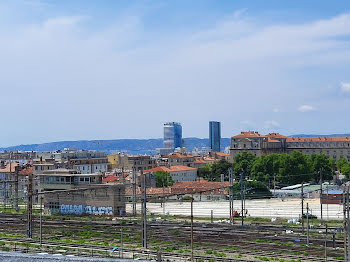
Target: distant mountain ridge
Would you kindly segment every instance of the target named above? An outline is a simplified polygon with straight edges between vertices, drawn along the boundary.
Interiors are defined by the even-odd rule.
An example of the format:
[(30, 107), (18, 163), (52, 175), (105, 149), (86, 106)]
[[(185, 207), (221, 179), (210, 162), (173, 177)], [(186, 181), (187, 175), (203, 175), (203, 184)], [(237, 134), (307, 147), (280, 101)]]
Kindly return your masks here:
[(311, 135), (305, 134), (298, 134), (296, 135), (292, 135), (289, 137), (343, 137), (350, 136), (350, 134), (335, 134), (323, 135), (309, 134)]
[[(13, 150), (47, 152), (59, 150), (63, 150), (65, 148), (75, 148), (79, 150), (90, 150), (103, 151), (107, 153), (110, 153), (114, 151), (126, 151), (132, 154), (151, 154), (155, 152), (156, 148), (163, 148), (163, 141), (162, 137), (157, 139), (125, 139), (103, 140), (89, 140), (67, 141), (62, 141), (37, 144), (19, 145), (0, 148), (0, 151), (9, 151)], [(184, 138), (185, 144), (190, 153), (195, 147), (200, 148), (209, 146), (209, 138), (201, 138), (191, 137), (189, 138)], [(313, 137), (350, 136), (350, 134), (312, 135), (302, 134), (292, 135), (289, 137)], [(223, 151), (226, 147), (230, 146), (230, 138), (221, 138), (221, 150)]]
[[(163, 148), (163, 139), (159, 138), (157, 139), (126, 139), (104, 140), (90, 140), (68, 141), (51, 142), (47, 143), (37, 144), (20, 145), (0, 148), (0, 151), (9, 151), (13, 150), (47, 152), (59, 150), (63, 150), (65, 148), (75, 148), (79, 150), (92, 150), (103, 151), (109, 153), (116, 151), (126, 151), (132, 154), (141, 154), (154, 153), (157, 148)], [(200, 149), (203, 147), (209, 147), (209, 138), (197, 138), (193, 137), (191, 138), (184, 138), (185, 145), (191, 153), (195, 146)], [(221, 143), (222, 151), (226, 147), (230, 145), (230, 138), (222, 138)]]

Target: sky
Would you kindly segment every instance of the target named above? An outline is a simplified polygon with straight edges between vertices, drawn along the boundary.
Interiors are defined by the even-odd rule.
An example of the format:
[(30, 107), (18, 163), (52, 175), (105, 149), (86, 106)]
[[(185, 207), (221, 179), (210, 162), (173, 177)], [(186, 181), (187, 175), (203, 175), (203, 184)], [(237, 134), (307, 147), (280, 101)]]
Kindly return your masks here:
[(349, 114), (350, 110), (350, 0), (328, 1), (317, 0), (301, 1), (278, 0), (235, 1), (217, 0), (137, 1), (127, 0), (113, 1), (63, 0), (59, 1), (19, 0), (0, 1), (0, 81), (1, 111), (0, 146), (5, 146), (67, 140), (134, 138), (162, 138), (162, 124), (168, 121), (182, 122), (184, 137), (208, 137), (208, 124), (209, 120), (222, 121), (222, 137), (230, 137), (242, 131), (255, 130), (262, 133), (279, 132), (285, 135), (350, 133)]

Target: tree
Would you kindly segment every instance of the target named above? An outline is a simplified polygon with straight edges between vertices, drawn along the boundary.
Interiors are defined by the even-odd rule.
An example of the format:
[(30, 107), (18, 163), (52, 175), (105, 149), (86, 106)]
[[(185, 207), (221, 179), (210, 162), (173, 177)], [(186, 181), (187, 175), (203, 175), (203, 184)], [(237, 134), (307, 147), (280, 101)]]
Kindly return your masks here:
[(310, 161), (310, 158), (306, 155), (298, 151), (293, 151), (290, 155), (289, 153), (286, 163), (285, 168), (285, 181), (289, 184), (296, 184), (304, 182), (308, 182), (312, 177), (312, 169)]
[(251, 153), (248, 153), (245, 151), (240, 154), (236, 155), (236, 156), (234, 159), (233, 167), (233, 171), (236, 176), (238, 176), (242, 173), (244, 177), (250, 177), (252, 167), (255, 160), (256, 160), (256, 156)]
[(221, 174), (224, 174), (225, 177), (228, 177), (228, 169), (232, 167), (232, 164), (225, 160), (220, 160), (220, 161), (213, 164), (211, 168), (212, 168), (212, 176), (216, 179), (214, 180), (210, 180), (213, 181), (221, 181)]
[(162, 171), (157, 171), (153, 174), (155, 175), (156, 187), (166, 187), (171, 186), (175, 183), (174, 182), (172, 178), (168, 172)]
[(205, 179), (209, 181), (213, 181), (212, 178), (213, 180), (212, 173), (212, 164), (206, 164), (205, 166), (198, 168), (198, 176)]
[(342, 168), (347, 164), (348, 164), (347, 160), (343, 157), (341, 157), (337, 162), (336, 167), (337, 165), (337, 170), (342, 173)]
[(346, 163), (346, 164), (342, 166), (342, 171), (341, 169), (342, 175), (343, 175), (347, 178), (349, 179), (350, 177), (350, 163)]
[(228, 170), (231, 166), (232, 168), (232, 164), (225, 160), (219, 160), (221, 161), (212, 164), (208, 164), (198, 169), (198, 175), (203, 178), (209, 181), (221, 181), (221, 174), (224, 174), (227, 178)]
[(330, 180), (333, 178), (335, 169), (335, 164), (333, 159), (332, 158), (328, 158), (326, 155), (322, 154), (315, 154), (311, 155), (312, 168), (314, 181), (316, 182), (320, 181), (320, 176), (322, 171), (322, 176), (324, 181), (326, 180)]
[(274, 179), (278, 183), (277, 179), (281, 166), (282, 160), (281, 162), (282, 155), (280, 154), (271, 154), (269, 155), (264, 155), (256, 159), (253, 163), (251, 171), (251, 178), (255, 180), (263, 182), (270, 185), (270, 188)]

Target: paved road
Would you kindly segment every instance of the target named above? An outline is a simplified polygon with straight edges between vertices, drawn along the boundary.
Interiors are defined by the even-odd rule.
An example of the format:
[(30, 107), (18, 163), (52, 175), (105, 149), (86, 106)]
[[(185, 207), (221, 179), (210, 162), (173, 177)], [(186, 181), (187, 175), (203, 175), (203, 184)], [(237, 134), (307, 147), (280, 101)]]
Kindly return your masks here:
[[(70, 257), (59, 255), (53, 255), (41, 254), (43, 255), (35, 254), (26, 254), (10, 252), (1, 252), (0, 250), (0, 261), (3, 262), (45, 262), (49, 261), (66, 262), (83, 262), (81, 261), (88, 262), (121, 262), (134, 261), (136, 260), (124, 259), (110, 259), (79, 257)], [(145, 260), (140, 260), (138, 261), (142, 261), (146, 262)]]
[[(246, 200), (246, 207), (249, 216), (271, 218), (275, 217), (286, 218), (296, 218), (300, 216), (301, 212), (301, 200), (297, 199), (290, 199), (286, 200), (276, 199), (268, 199), (266, 200)], [(215, 218), (229, 218), (229, 201), (214, 201), (206, 202), (202, 202), (194, 202), (193, 206), (194, 212), (194, 216), (201, 217), (210, 217), (211, 211), (212, 209)], [(156, 214), (185, 215), (190, 216), (190, 202), (170, 202), (165, 204), (165, 210), (160, 203), (147, 203), (148, 212)], [(343, 208), (342, 205), (323, 205), (323, 219), (342, 219), (343, 214), (342, 213)], [(306, 203), (308, 203), (312, 214), (316, 215), (320, 218), (320, 199), (312, 199), (304, 202), (304, 213), (306, 213)], [(234, 209), (240, 212), (241, 206), (240, 200), (234, 200)], [(127, 212), (131, 212), (132, 208), (129, 203), (127, 206)], [(140, 210), (140, 204), (137, 207), (138, 213)]]

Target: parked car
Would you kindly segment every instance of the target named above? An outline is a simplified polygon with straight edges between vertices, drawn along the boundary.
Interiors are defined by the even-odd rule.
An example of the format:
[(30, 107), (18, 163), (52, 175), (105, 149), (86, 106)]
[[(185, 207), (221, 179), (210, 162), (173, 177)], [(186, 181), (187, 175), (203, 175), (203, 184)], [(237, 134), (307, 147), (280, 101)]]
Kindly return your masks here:
[[(317, 216), (310, 213), (308, 215), (309, 220), (310, 219), (317, 219)], [(307, 218), (307, 214), (303, 214), (302, 218), (306, 219)]]

